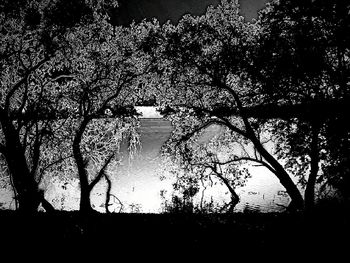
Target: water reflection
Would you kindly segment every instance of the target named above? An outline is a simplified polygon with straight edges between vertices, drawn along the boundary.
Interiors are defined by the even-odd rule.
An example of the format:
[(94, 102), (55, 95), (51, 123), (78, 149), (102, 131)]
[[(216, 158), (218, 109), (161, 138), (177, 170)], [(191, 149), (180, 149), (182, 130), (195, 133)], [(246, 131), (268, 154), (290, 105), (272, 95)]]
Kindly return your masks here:
[[(160, 193), (163, 189), (170, 195), (174, 178), (170, 175), (165, 176), (166, 179), (161, 180), (158, 172), (161, 164), (161, 158), (159, 155), (159, 151), (162, 145), (169, 138), (172, 128), (170, 122), (160, 118), (154, 110), (144, 106), (143, 111), (146, 116), (152, 117), (142, 119), (140, 128), (141, 138), (141, 149), (138, 155), (131, 161), (126, 157), (122, 163), (111, 177), (112, 183), (112, 193), (119, 201), (112, 199), (110, 209), (112, 211), (132, 212), (139, 211), (147, 213), (157, 213), (161, 211), (162, 201), (160, 197)], [(279, 182), (267, 169), (260, 167), (251, 167), (252, 178), (248, 179), (246, 186), (236, 190), (240, 198), (240, 202), (236, 207), (235, 211), (243, 211), (248, 210), (264, 212), (274, 212), (283, 211), (288, 204), (290, 200), (288, 196)], [(205, 192), (205, 200), (208, 201), (212, 199), (219, 204), (230, 200), (230, 195), (225, 187), (218, 185), (207, 188)], [(103, 181), (95, 187), (92, 195), (94, 208), (99, 211), (104, 212), (105, 190), (105, 185)], [(207, 141), (219, 131), (216, 127), (210, 127), (204, 136)], [(78, 207), (79, 194), (76, 193), (70, 204), (65, 206)], [(199, 201), (200, 197), (200, 192), (195, 200)], [(124, 152), (126, 152), (126, 146), (124, 145)], [(121, 210), (121, 202), (123, 206)]]
[[(171, 124), (163, 119), (157, 118), (152, 118), (148, 119), (143, 119), (141, 125), (141, 131), (142, 151), (138, 159), (133, 162), (133, 168), (129, 170), (130, 174), (129, 180), (136, 182), (143, 177), (143, 183), (139, 186), (138, 190), (143, 190), (149, 193), (150, 196), (155, 196), (152, 193), (161, 188), (161, 184), (169, 184), (164, 188), (171, 192), (171, 179), (160, 182), (158, 177), (155, 172), (159, 163), (159, 150), (161, 146), (168, 138), (172, 129)], [(275, 176), (264, 167), (251, 167), (252, 178), (248, 180), (247, 185), (237, 189), (241, 202), (236, 206), (236, 211), (242, 211), (246, 209), (257, 210), (262, 212), (281, 211), (289, 204), (290, 198)], [(212, 199), (218, 202), (229, 201), (230, 195), (224, 187), (217, 186), (210, 189), (206, 189), (205, 198), (207, 201)], [(209, 127), (201, 139), (203, 141), (207, 141), (221, 130), (217, 127)], [(143, 204), (146, 211), (150, 205)], [(197, 198), (200, 199), (200, 192)], [(146, 111), (147, 107), (142, 110)]]
[[(141, 150), (132, 162), (126, 158), (110, 178), (112, 182), (112, 186), (110, 206), (110, 211), (119, 212), (132, 212), (139, 211), (147, 213), (156, 213), (161, 211), (161, 207), (162, 201), (159, 194), (163, 190), (171, 194), (173, 179), (171, 176), (166, 176), (166, 179), (161, 180), (158, 171), (161, 164), (159, 153), (161, 146), (169, 137), (172, 129), (171, 125), (168, 121), (159, 118), (159, 114), (153, 109), (147, 108), (143, 108), (145, 115), (152, 118), (145, 118), (141, 120)], [(240, 199), (235, 211), (247, 211), (274, 212), (283, 211), (290, 201), (290, 198), (274, 175), (270, 173), (267, 169), (260, 167), (251, 167), (250, 170), (252, 176), (244, 187), (236, 189)], [(75, 178), (70, 178), (62, 188), (62, 183), (58, 178), (54, 178), (46, 193), (46, 198), (51, 201), (55, 208), (67, 210), (77, 210), (79, 207), (79, 181)], [(218, 203), (230, 200), (230, 195), (225, 187), (218, 185), (219, 186), (208, 187), (205, 192), (205, 198), (207, 201), (212, 199)], [(92, 204), (94, 208), (99, 211), (104, 212), (106, 182), (102, 181), (94, 189), (92, 193)], [(204, 136), (207, 141), (218, 132), (217, 127), (211, 127)], [(9, 198), (9, 202), (2, 205), (3, 209), (13, 208)], [(200, 199), (200, 192), (197, 200)]]

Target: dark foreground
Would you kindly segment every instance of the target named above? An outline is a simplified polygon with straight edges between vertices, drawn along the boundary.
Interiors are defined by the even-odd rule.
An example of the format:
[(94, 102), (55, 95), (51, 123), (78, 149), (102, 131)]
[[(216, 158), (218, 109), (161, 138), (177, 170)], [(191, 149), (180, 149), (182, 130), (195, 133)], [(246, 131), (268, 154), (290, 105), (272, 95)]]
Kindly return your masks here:
[(63, 254), (70, 250), (87, 255), (117, 255), (129, 253), (133, 255), (146, 253), (150, 256), (165, 252), (169, 257), (178, 256), (186, 252), (203, 256), (224, 255), (235, 257), (248, 258), (262, 254), (273, 257), (278, 255), (287, 258), (291, 256), (309, 254), (338, 256), (350, 249), (349, 216), (344, 213), (319, 213), (309, 217), (298, 214), (259, 214), (255, 213), (226, 215), (212, 214), (207, 215), (169, 214), (95, 214), (88, 216), (82, 216), (75, 212), (58, 212), (53, 215), (41, 213), (30, 216), (24, 216), (12, 211), (0, 211), (1, 239), (1, 250), (20, 252), (24, 249), (29, 250), (32, 254), (50, 251), (55, 251)]

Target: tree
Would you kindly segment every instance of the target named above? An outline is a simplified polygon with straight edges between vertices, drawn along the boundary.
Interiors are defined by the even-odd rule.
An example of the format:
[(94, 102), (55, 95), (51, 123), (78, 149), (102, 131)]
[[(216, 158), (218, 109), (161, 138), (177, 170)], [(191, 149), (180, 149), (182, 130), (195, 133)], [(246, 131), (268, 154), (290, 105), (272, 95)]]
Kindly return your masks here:
[[(80, 212), (85, 213), (92, 211), (90, 200), (90, 194), (95, 185), (103, 178), (107, 178), (106, 170), (117, 155), (121, 138), (126, 137), (122, 134), (127, 132), (130, 152), (132, 155), (137, 147), (139, 137), (137, 133), (137, 114), (134, 106), (141, 98), (145, 100), (144, 88), (150, 88), (142, 85), (148, 69), (148, 60), (138, 48), (139, 40), (145, 34), (143, 26), (134, 25), (129, 28), (113, 27), (107, 22), (98, 27), (94, 25), (85, 31), (80, 31), (79, 42), (75, 41), (73, 60), (69, 69), (72, 79), (69, 83), (70, 91), (69, 97), (71, 110), (76, 114), (74, 137), (72, 145), (73, 154), (79, 178), (81, 195), (80, 204)], [(105, 138), (113, 138), (115, 142), (111, 143)], [(95, 169), (90, 169), (92, 165)]]
[[(349, 11), (350, 5), (345, 1), (286, 1), (272, 2), (266, 9), (261, 12), (258, 23), (261, 29), (253, 58), (252, 66), (249, 70), (253, 80), (257, 85), (258, 94), (264, 99), (264, 105), (257, 110), (261, 112), (260, 118), (269, 119), (274, 134), (280, 138), (277, 144), (277, 149), (279, 156), (287, 160), (286, 168), (299, 175), (302, 183), (306, 186), (305, 191), (305, 203), (306, 209), (312, 209), (315, 201), (315, 190), (316, 182), (324, 182), (329, 185), (330, 179), (343, 181), (349, 169), (347, 146), (349, 142), (349, 130), (348, 121), (345, 113), (349, 98), (349, 65), (350, 39), (346, 32), (350, 29)], [(338, 141), (337, 147), (333, 142)]]
[[(252, 161), (262, 164), (275, 174), (287, 191), (292, 200), (290, 208), (303, 208), (304, 202), (300, 192), (291, 178), (289, 172), (297, 172), (306, 186), (305, 195), (306, 209), (312, 209), (315, 196), (315, 183), (327, 176), (319, 177), (320, 166), (328, 167), (325, 171), (335, 164), (331, 154), (334, 150), (332, 142), (342, 140), (342, 158), (338, 153), (333, 155), (343, 164), (338, 167), (347, 167), (346, 148), (348, 141), (348, 130), (344, 124), (345, 117), (344, 113), (348, 100), (349, 39), (346, 33), (349, 27), (349, 5), (344, 1), (277, 1), (270, 4), (261, 13), (258, 21), (246, 24), (238, 14), (239, 8), (236, 1), (224, 1), (216, 8), (209, 9), (205, 15), (200, 17), (185, 16), (176, 27), (168, 23), (149, 36), (145, 50), (151, 53), (150, 46), (158, 47), (154, 53), (163, 55), (155, 64), (158, 71), (163, 77), (163, 84), (165, 92), (164, 108), (171, 113), (179, 115), (184, 109), (191, 110), (186, 116), (180, 115), (185, 119), (179, 127), (176, 136), (183, 142), (211, 124), (220, 124), (250, 142), (258, 154)], [(261, 130), (265, 136), (269, 135), (276, 139), (275, 147), (264, 148), (260, 134)], [(339, 133), (330, 137), (331, 124), (340, 129)], [(285, 167), (279, 161), (287, 162)], [(171, 96), (177, 99), (171, 100)]]
[(13, 3), (5, 0), (1, 7), (1, 104), (0, 111), (2, 144), (1, 145), (1, 152), (5, 159), (15, 189), (20, 210), (26, 212), (36, 211), (38, 205), (41, 201), (47, 210), (52, 209), (49, 203), (44, 199), (38, 188), (38, 183), (35, 179), (40, 157), (40, 146), (47, 138), (50, 133), (51, 120), (56, 113), (54, 109), (58, 93), (51, 92), (48, 87), (52, 83), (51, 79), (46, 80), (41, 77), (49, 72), (53, 61), (63, 56), (64, 48), (54, 42), (62, 35), (50, 31), (51, 25), (44, 25), (45, 8), (48, 4), (44, 1), (21, 2)]
[[(168, 106), (184, 120), (178, 126), (173, 135), (184, 143), (195, 134), (209, 126), (215, 124), (225, 127), (233, 133), (239, 135), (251, 143), (257, 154), (254, 162), (265, 165), (270, 171), (276, 175), (292, 199), (290, 207), (294, 209), (303, 208), (303, 199), (298, 189), (285, 169), (273, 154), (266, 149), (259, 137), (259, 122), (247, 115), (246, 110), (263, 102), (258, 99), (259, 94), (254, 93), (256, 89), (250, 77), (250, 73), (247, 69), (252, 62), (252, 51), (257, 43), (256, 41), (259, 31), (259, 26), (245, 22), (239, 14), (239, 8), (236, 1), (224, 1), (216, 8), (210, 8), (205, 15), (198, 17), (186, 16), (175, 26), (168, 23), (150, 35), (144, 47), (145, 51), (149, 52), (159, 59), (156, 64), (156, 69), (162, 77), (163, 92), (161, 95), (164, 107)], [(187, 110), (187, 117), (180, 113)]]
[[(42, 191), (39, 187), (42, 171), (41, 165), (48, 160), (43, 160), (43, 150), (52, 143), (53, 133), (56, 126), (69, 115), (67, 108), (62, 102), (62, 98), (65, 94), (67, 85), (61, 85), (61, 81), (65, 78), (64, 66), (71, 54), (72, 43), (76, 39), (67, 37), (77, 32), (96, 17), (97, 8), (104, 1), (97, 1), (97, 6), (84, 1), (36, 1), (4, 1), (0, 4), (1, 10), (1, 47), (0, 51), (1, 65), (1, 103), (0, 107), (1, 139), (0, 151), (6, 163), (15, 191), (20, 211), (32, 213), (37, 210), (38, 204), (42, 203), (46, 210), (54, 209), (45, 199)], [(46, 150), (46, 157), (52, 161), (51, 149)], [(58, 160), (53, 160), (54, 164), (62, 158), (60, 153)], [(64, 14), (65, 20), (61, 19)]]
[[(239, 187), (244, 186), (250, 174), (245, 165), (248, 159), (254, 160), (248, 150), (249, 146), (244, 144), (235, 136), (230, 133), (225, 132), (223, 129), (211, 139), (204, 139), (207, 131), (205, 129), (193, 135), (184, 145), (180, 140), (170, 141), (163, 146), (163, 154), (175, 164), (172, 165), (166, 164), (166, 170), (174, 175), (176, 175), (177, 179), (174, 185), (174, 190), (182, 190), (183, 200), (185, 201), (189, 199), (186, 193), (192, 193), (197, 194), (201, 189), (201, 196), (199, 208), (193, 207), (200, 212), (205, 212), (209, 205), (214, 205), (206, 203), (204, 199), (205, 191), (209, 185), (211, 186), (218, 183), (224, 186), (230, 195), (230, 201), (226, 203), (220, 208), (219, 204), (210, 212), (218, 211), (222, 212), (225, 211), (232, 213), (236, 205), (239, 203), (240, 199), (235, 190)], [(180, 126), (178, 116), (168, 116), (174, 126)], [(185, 120), (188, 115), (186, 112), (181, 119)], [(176, 200), (173, 199), (174, 206), (176, 207)], [(190, 189), (198, 189), (194, 192)], [(242, 156), (239, 159), (238, 155)]]

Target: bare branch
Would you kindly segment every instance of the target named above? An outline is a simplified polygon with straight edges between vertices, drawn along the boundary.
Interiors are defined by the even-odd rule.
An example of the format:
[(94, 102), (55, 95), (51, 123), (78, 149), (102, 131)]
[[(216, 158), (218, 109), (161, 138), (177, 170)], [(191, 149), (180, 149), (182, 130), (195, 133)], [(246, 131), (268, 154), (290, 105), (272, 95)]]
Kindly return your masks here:
[(72, 79), (76, 79), (76, 75), (72, 74), (62, 74), (56, 77), (51, 79), (52, 82), (56, 82), (62, 79), (68, 79), (66, 78)]
[(221, 123), (223, 124), (230, 129), (230, 130), (235, 132), (241, 135), (246, 138), (250, 139), (250, 138), (247, 132), (240, 129), (232, 124), (228, 119), (224, 118), (219, 118), (223, 121)]
[(189, 140), (190, 138), (199, 132), (213, 124), (219, 122), (216, 120), (212, 119), (200, 126), (188, 133), (184, 135), (178, 140), (177, 141), (176, 145), (179, 145), (181, 142)]
[(116, 200), (117, 200), (120, 205), (119, 213), (123, 210), (124, 206), (120, 199), (113, 194), (110, 194), (110, 196), (114, 198)]
[(212, 165), (208, 164), (206, 166), (210, 168), (213, 172), (226, 186), (230, 192), (233, 199), (234, 198), (235, 200), (239, 200), (239, 196), (238, 195), (235, 191), (233, 187), (232, 187), (227, 179), (217, 170), (218, 166), (220, 167), (220, 165), (216, 164)]
[(22, 112), (25, 106), (28, 99), (28, 83), (26, 83), (24, 92), (21, 104), (18, 110), (18, 112)]
[(90, 184), (89, 186), (90, 192), (93, 189), (96, 184), (100, 181), (103, 176), (105, 176), (105, 171), (107, 167), (110, 163), (115, 155), (114, 153), (112, 154), (111, 154), (104, 164), (102, 168), (100, 170), (98, 174)]
[(43, 168), (38, 176), (39, 183), (41, 181), (44, 174), (49, 168), (53, 166), (70, 158), (73, 157), (73, 154), (70, 154), (70, 155), (63, 157), (60, 158), (50, 163)]
[(256, 159), (249, 157), (239, 157), (223, 162), (216, 161), (213, 163), (220, 165), (225, 165), (236, 162), (248, 161), (257, 163), (269, 169), (272, 173), (276, 173), (276, 171), (266, 162), (262, 160)]

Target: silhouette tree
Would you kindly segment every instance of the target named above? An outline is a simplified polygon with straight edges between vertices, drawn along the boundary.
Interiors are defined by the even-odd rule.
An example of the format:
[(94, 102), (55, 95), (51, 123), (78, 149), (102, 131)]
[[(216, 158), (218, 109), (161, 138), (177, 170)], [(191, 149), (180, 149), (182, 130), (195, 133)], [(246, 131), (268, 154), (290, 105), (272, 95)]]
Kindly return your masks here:
[(20, 211), (31, 212), (36, 210), (41, 201), (47, 210), (52, 210), (52, 206), (46, 201), (40, 193), (36, 179), (36, 174), (39, 164), (41, 150), (40, 146), (48, 139), (51, 131), (51, 120), (58, 114), (54, 108), (57, 101), (56, 93), (48, 89), (53, 80), (41, 78), (44, 74), (48, 74), (54, 61), (64, 56), (64, 48), (57, 40), (63, 36), (55, 32), (51, 32), (52, 24), (45, 24), (45, 9), (48, 5), (43, 1), (15, 1), (16, 3), (7, 0), (1, 4), (1, 104), (0, 112), (1, 118), (1, 152), (6, 162), (15, 189)]
[[(0, 151), (7, 167), (6, 171), (10, 174), (15, 191), (19, 210), (30, 213), (36, 211), (40, 201), (46, 210), (53, 210), (52, 206), (46, 201), (39, 187), (44, 170), (52, 166), (48, 162), (56, 163), (69, 157), (64, 155), (63, 147), (59, 148), (53, 142), (58, 142), (57, 138), (66, 134), (59, 128), (70, 113), (62, 100), (68, 88), (67, 83), (70, 77), (64, 65), (68, 63), (72, 49), (72, 44), (76, 39), (72, 36), (81, 30), (96, 17), (99, 10), (98, 5), (104, 1), (96, 1), (97, 5), (92, 6), (84, 1), (41, 1), (4, 1), (0, 4), (1, 10), (1, 48), (0, 52), (1, 64), (1, 103), (0, 107), (1, 137)], [(65, 14), (65, 20), (61, 19), (61, 14)]]
[[(261, 118), (270, 119), (280, 119), (270, 122), (274, 134), (281, 137), (277, 146), (278, 155), (287, 160), (286, 168), (298, 175), (305, 186), (305, 203), (306, 209), (312, 209), (315, 201), (315, 188), (316, 182), (329, 182), (326, 178), (345, 177), (338, 173), (335, 177), (328, 172), (336, 167), (335, 162), (339, 162), (341, 169), (348, 170), (348, 161), (346, 148), (349, 138), (348, 134), (349, 128), (347, 119), (345, 115), (345, 109), (349, 99), (349, 63), (350, 39), (346, 32), (350, 29), (349, 11), (350, 5), (345, 1), (286, 1), (273, 2), (260, 14), (259, 23), (261, 27), (261, 31), (251, 69), (251, 75), (257, 86), (257, 93), (263, 99), (265, 104), (258, 109)], [(332, 143), (336, 139), (339, 143), (342, 153), (332, 154), (338, 148)]]
[[(230, 201), (226, 203), (220, 208), (218, 203), (212, 212), (217, 211), (221, 212), (225, 211), (232, 213), (235, 207), (239, 202), (240, 198), (236, 192), (236, 188), (244, 186), (247, 180), (250, 176), (249, 170), (244, 166), (248, 159), (253, 160), (252, 153), (248, 153), (248, 146), (241, 143), (237, 143), (238, 139), (222, 130), (208, 141), (203, 141), (206, 131), (204, 130), (191, 137), (186, 144), (182, 144), (180, 140), (173, 141), (171, 140), (163, 146), (163, 155), (168, 157), (175, 165), (166, 165), (166, 171), (176, 175), (177, 181), (174, 185), (174, 190), (183, 190), (184, 201), (186, 201), (185, 195), (186, 189), (194, 188), (199, 190), (195, 194), (202, 190), (202, 194), (199, 207), (193, 207), (197, 210), (205, 212), (206, 210), (204, 198), (204, 191), (210, 186), (219, 183), (225, 187), (230, 195)], [(239, 159), (238, 154), (242, 156)]]
[[(251, 23), (245, 23), (239, 12), (237, 1), (223, 1), (218, 7), (209, 9), (206, 14), (200, 17), (185, 16), (175, 27), (169, 23), (151, 33), (144, 47), (145, 51), (154, 54), (156, 71), (163, 77), (162, 82), (165, 91), (159, 95), (163, 101), (163, 110), (178, 117), (178, 128), (174, 131), (173, 136), (184, 143), (204, 129), (213, 124), (222, 125), (243, 140), (248, 140), (256, 154), (253, 159), (237, 155), (232, 161), (245, 159), (262, 164), (275, 174), (285, 188), (291, 198), (290, 208), (304, 208), (304, 200), (296, 185), (291, 178), (289, 172), (297, 172), (306, 183), (305, 200), (307, 209), (314, 205), (315, 187), (321, 163), (331, 159), (329, 155), (321, 160), (321, 155), (326, 156), (330, 149), (321, 149), (320, 145), (326, 145), (325, 134), (325, 119), (329, 120), (333, 118), (344, 120), (344, 110), (347, 103), (348, 77), (348, 35), (343, 33), (348, 29), (348, 4), (344, 1), (277, 1), (270, 4), (261, 13), (258, 21)], [(260, 132), (277, 140), (274, 147), (265, 147)], [(285, 168), (279, 159), (288, 161)], [(329, 111), (327, 106), (334, 106)]]
[[(90, 194), (95, 185), (105, 176), (106, 170), (118, 151), (121, 138), (128, 139), (130, 154), (134, 153), (138, 143), (137, 124), (137, 113), (134, 106), (140, 99), (140, 94), (144, 95), (143, 89), (148, 88), (142, 84), (148, 71), (148, 60), (138, 48), (139, 39), (143, 37), (143, 26), (136, 26), (128, 28), (114, 27), (106, 23), (99, 27), (93, 26), (85, 32), (81, 31), (81, 41), (76, 43), (70, 70), (74, 77), (70, 83), (70, 109), (76, 114), (74, 139), (72, 144), (73, 154), (77, 168), (80, 184), (81, 195), (80, 204), (80, 211), (83, 213), (91, 211)], [(109, 139), (114, 136), (115, 143), (111, 143)], [(123, 136), (123, 132), (128, 132), (128, 137)], [(91, 164), (96, 169), (90, 169)]]
[[(255, 89), (249, 78), (249, 74), (245, 69), (251, 62), (251, 53), (254, 48), (259, 31), (259, 27), (249, 23), (245, 23), (243, 18), (239, 14), (239, 8), (236, 1), (224, 1), (216, 8), (210, 8), (205, 15), (199, 17), (185, 16), (176, 27), (168, 23), (148, 37), (148, 41), (144, 46), (145, 51), (156, 54), (155, 58), (160, 58), (156, 66), (159, 73), (163, 76), (162, 85), (165, 92), (158, 96), (163, 97), (164, 106), (168, 105), (180, 116), (185, 119), (173, 135), (184, 142), (199, 131), (213, 124), (217, 124), (222, 126), (250, 141), (260, 156), (257, 160), (275, 174), (286, 189), (292, 200), (290, 208), (303, 208), (303, 199), (298, 189), (286, 171), (273, 154), (268, 151), (259, 139), (257, 132), (257, 123), (246, 114), (245, 109), (257, 105), (261, 101), (252, 98), (251, 93)], [(181, 111), (187, 111), (187, 116), (181, 115)], [(231, 114), (231, 109), (235, 110), (235, 114)], [(158, 48), (149, 48), (153, 46)]]

